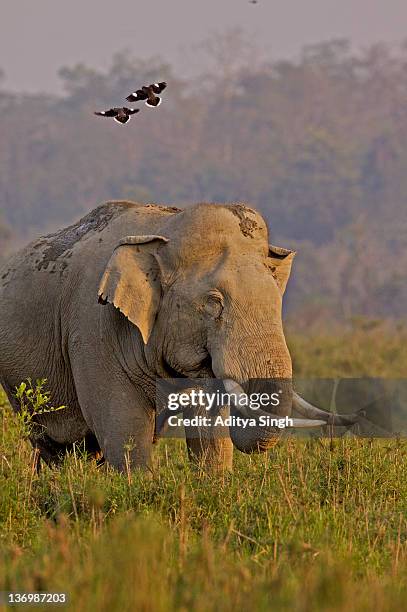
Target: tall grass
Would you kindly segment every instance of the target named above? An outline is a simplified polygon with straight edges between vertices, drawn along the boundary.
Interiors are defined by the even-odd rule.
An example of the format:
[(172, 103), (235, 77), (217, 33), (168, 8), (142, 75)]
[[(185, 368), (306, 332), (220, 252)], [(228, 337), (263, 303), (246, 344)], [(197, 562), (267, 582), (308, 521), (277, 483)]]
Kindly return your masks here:
[[(189, 466), (182, 441), (163, 441), (156, 446), (152, 480), (137, 472), (124, 477), (107, 466), (99, 468), (78, 448), (66, 458), (62, 467), (35, 472), (35, 458), (29, 443), (24, 439), (21, 422), (14, 418), (4, 396), (0, 395), (1, 417), (0, 458), (0, 590), (68, 592), (71, 610), (301, 610), (402, 610), (407, 598), (407, 444), (399, 440), (342, 439), (338, 441), (287, 439), (262, 456), (246, 456), (236, 453), (234, 474), (213, 475)], [(308, 339), (295, 339), (293, 351), (301, 361)], [(385, 354), (393, 339), (376, 340), (376, 352)], [(353, 344), (343, 344), (346, 362), (352, 365)], [(324, 338), (321, 345), (336, 347), (339, 342)], [(369, 354), (369, 349), (357, 344), (357, 350)], [(394, 349), (402, 356), (405, 349), (397, 345)], [(350, 365), (348, 375), (357, 374)]]

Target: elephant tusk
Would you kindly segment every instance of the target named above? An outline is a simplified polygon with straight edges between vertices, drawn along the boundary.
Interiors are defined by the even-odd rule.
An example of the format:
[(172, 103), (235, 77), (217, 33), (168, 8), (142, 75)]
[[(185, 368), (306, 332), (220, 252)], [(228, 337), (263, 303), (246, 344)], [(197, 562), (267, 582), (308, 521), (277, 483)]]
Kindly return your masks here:
[(339, 414), (334, 414), (328, 411), (323, 410), (312, 405), (295, 392), (293, 392), (293, 403), (292, 405), (295, 410), (302, 415), (310, 419), (323, 419), (325, 424), (337, 425), (338, 426), (352, 425), (358, 421), (360, 415), (354, 414), (345, 415)]
[[(233, 404), (235, 409), (243, 416), (246, 418), (254, 418), (260, 416), (265, 416), (274, 419), (278, 419), (285, 418), (280, 415), (276, 415), (259, 409), (252, 411), (245, 404), (244, 400), (247, 395), (239, 384), (232, 379), (224, 379), (223, 382), (226, 392), (230, 395), (236, 395), (237, 404)], [(307, 428), (318, 427), (326, 424), (326, 420), (324, 420), (293, 418), (289, 417), (292, 424), (290, 427), (299, 428)]]

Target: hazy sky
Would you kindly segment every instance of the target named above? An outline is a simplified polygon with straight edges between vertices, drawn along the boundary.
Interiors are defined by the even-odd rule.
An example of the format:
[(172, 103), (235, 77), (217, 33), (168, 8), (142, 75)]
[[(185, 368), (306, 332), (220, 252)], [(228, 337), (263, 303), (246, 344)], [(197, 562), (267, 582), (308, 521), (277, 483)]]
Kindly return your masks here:
[(32, 91), (61, 89), (56, 72), (60, 66), (83, 62), (93, 67), (108, 67), (113, 52), (126, 48), (137, 54), (147, 57), (158, 54), (174, 63), (181, 70), (196, 68), (192, 52), (186, 53), (185, 48), (204, 39), (213, 32), (239, 26), (255, 39), (274, 59), (295, 56), (303, 45), (338, 37), (349, 37), (356, 48), (378, 41), (398, 42), (407, 37), (407, 0), (259, 0), (255, 6), (246, 0), (1, 0), (0, 21), (0, 67), (6, 72), (6, 87), (18, 90)]

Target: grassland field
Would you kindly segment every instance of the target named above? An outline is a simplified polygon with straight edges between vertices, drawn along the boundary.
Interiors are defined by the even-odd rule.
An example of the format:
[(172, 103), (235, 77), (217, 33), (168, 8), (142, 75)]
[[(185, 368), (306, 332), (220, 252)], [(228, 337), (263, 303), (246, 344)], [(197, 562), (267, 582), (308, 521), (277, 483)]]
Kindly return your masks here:
[[(407, 609), (407, 442), (402, 439), (334, 439), (289, 439), (278, 443), (264, 455), (244, 456), (236, 451), (234, 474), (215, 475), (189, 465), (182, 440), (163, 440), (155, 447), (153, 479), (138, 472), (118, 473), (87, 458), (78, 446), (60, 468), (35, 470), (33, 449), (24, 437), (21, 422), (13, 416), (4, 393), (0, 389), (0, 591), (67, 592), (69, 610), (134, 611), (290, 610), (387, 611)], [(297, 376), (336, 377), (369, 376), (400, 378), (407, 376), (407, 329), (370, 324), (347, 330), (290, 335), (288, 339)]]

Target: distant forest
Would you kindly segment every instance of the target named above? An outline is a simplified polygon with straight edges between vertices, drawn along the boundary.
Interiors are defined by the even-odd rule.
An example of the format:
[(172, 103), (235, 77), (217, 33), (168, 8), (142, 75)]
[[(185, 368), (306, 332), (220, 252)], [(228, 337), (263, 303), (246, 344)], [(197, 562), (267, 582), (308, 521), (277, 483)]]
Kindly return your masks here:
[[(360, 317), (398, 319), (405, 317), (407, 300), (407, 44), (394, 50), (381, 44), (356, 53), (348, 42), (340, 40), (307, 47), (296, 61), (269, 62), (254, 55), (248, 43), (237, 32), (208, 41), (208, 73), (186, 80), (162, 59), (139, 60), (124, 52), (114, 56), (110, 67), (105, 73), (84, 65), (62, 68), (59, 73), (64, 85), (65, 96), (15, 94), (7, 91), (0, 80), (0, 258), (33, 237), (67, 224), (109, 198), (119, 198), (184, 205), (200, 201), (247, 201), (259, 209), (269, 221), (272, 242), (298, 250), (288, 296), (287, 314), (307, 325), (316, 320), (340, 321)], [(124, 104), (126, 95), (138, 86), (158, 80), (168, 81), (163, 104), (155, 111), (140, 104), (141, 112), (126, 126), (93, 116), (93, 111)]]

